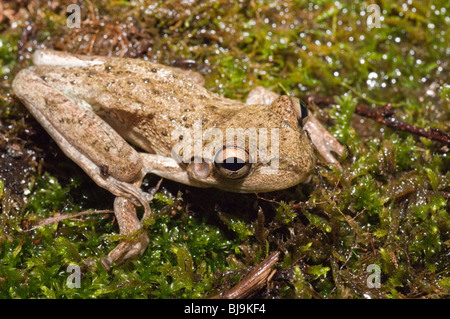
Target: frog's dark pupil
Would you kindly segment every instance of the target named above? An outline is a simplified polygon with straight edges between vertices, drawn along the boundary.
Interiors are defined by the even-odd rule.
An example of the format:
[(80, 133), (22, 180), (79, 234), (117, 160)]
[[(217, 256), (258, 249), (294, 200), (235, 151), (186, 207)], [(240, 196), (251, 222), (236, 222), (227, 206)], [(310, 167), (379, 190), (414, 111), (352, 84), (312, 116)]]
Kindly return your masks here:
[(237, 171), (241, 169), (241, 168), (245, 166), (245, 162), (241, 159), (236, 157), (229, 157), (231, 158), (227, 158), (222, 164), (222, 167), (230, 171)]

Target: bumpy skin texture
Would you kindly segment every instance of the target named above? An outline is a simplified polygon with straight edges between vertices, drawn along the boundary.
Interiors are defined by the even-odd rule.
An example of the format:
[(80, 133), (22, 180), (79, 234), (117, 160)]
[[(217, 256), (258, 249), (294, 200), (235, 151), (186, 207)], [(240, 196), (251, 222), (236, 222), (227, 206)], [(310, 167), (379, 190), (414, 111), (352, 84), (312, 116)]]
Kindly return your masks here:
[[(331, 152), (333, 152), (339, 156), (343, 156), (345, 149), (333, 135), (327, 131), (317, 118), (315, 118), (313, 114), (309, 113), (307, 117), (307, 120), (302, 129), (307, 132), (313, 144), (317, 151), (326, 162), (335, 166), (342, 171), (342, 168), (339, 162)], [(279, 95), (263, 87), (255, 87), (249, 94), (246, 101), (246, 104), (264, 104), (269, 105), (279, 97)]]
[[(19, 72), (13, 83), (14, 92), (60, 147), (66, 155), (76, 162), (97, 184), (117, 196), (114, 206), (121, 234), (130, 235), (137, 234), (132, 241), (122, 241), (103, 261), (105, 268), (110, 268), (111, 264), (141, 254), (149, 244), (147, 234), (141, 232), (141, 223), (136, 216), (135, 205), (144, 205), (146, 218), (151, 212), (148, 203), (150, 196), (140, 190), (142, 179), (149, 172), (190, 185), (201, 187), (213, 187), (236, 192), (262, 192), (282, 189), (298, 184), (308, 177), (315, 164), (314, 151), (309, 139), (298, 123), (298, 110), (290, 97), (270, 94), (265, 91), (258, 95), (253, 92), (253, 103), (247, 104), (222, 97), (205, 89), (197, 74), (141, 60), (134, 59), (78, 56), (49, 50), (36, 52), (34, 56), (35, 66)], [(191, 130), (200, 125), (202, 132), (215, 129), (225, 133), (218, 141), (220, 148), (228, 145), (225, 132), (230, 129), (278, 130), (277, 140), (267, 139), (268, 161), (254, 161), (246, 175), (241, 178), (228, 178), (216, 170), (213, 162), (207, 161), (201, 164), (180, 163), (173, 159), (173, 150), (182, 140), (187, 141)], [(195, 148), (176, 155), (190, 160), (195, 154)], [(206, 149), (211, 140), (200, 138), (201, 150)], [(266, 173), (274, 160), (278, 164), (271, 174)], [(276, 141), (278, 152), (270, 152)], [(129, 143), (145, 151), (139, 153)], [(214, 154), (205, 152), (206, 157), (214, 158)], [(173, 135), (181, 129), (184, 136)], [(248, 144), (256, 142), (247, 137)]]
[[(78, 104), (80, 109), (91, 109), (106, 122), (123, 138), (147, 152), (170, 157), (172, 148), (180, 141), (172, 139), (172, 133), (179, 128), (192, 129), (196, 120), (200, 121), (203, 131), (213, 128), (217, 128), (225, 132), (227, 128), (269, 128), (279, 128), (279, 172), (275, 174), (260, 174), (259, 170), (263, 164), (255, 165), (244, 179), (238, 181), (223, 179), (212, 170), (210, 177), (192, 181), (197, 176), (191, 176), (190, 184), (206, 187), (215, 187), (237, 192), (260, 192), (286, 188), (299, 183), (308, 177), (314, 165), (314, 153), (309, 140), (298, 125), (296, 116), (289, 98), (284, 96), (269, 105), (263, 104), (247, 105), (241, 102), (224, 98), (185, 78), (183, 73), (176, 69), (142, 60), (118, 58), (94, 58), (96, 63), (79, 66), (66, 66), (40, 65), (28, 70), (20, 71), (16, 80), (23, 88), (14, 87), (16, 94), (23, 99), (26, 105), (31, 104), (22, 98), (24, 94), (29, 95), (28, 101), (43, 95), (41, 90), (34, 92), (30, 73), (41, 79), (50, 87), (58, 91)], [(80, 126), (80, 110), (70, 112), (63, 110), (65, 106), (57, 106), (55, 101), (47, 104), (48, 111), (47, 118), (58, 122), (58, 129), (61, 133), (70, 132), (67, 137), (71, 145), (76, 145), (83, 141), (83, 145), (77, 148), (88, 155), (98, 165), (104, 165), (109, 167), (113, 176), (118, 169), (118, 179), (129, 182), (139, 169), (139, 160), (133, 152), (121, 143), (112, 147), (106, 144), (99, 146), (100, 135), (97, 123), (84, 123)], [(115, 136), (111, 141), (120, 141)], [(271, 147), (269, 138), (268, 150)]]

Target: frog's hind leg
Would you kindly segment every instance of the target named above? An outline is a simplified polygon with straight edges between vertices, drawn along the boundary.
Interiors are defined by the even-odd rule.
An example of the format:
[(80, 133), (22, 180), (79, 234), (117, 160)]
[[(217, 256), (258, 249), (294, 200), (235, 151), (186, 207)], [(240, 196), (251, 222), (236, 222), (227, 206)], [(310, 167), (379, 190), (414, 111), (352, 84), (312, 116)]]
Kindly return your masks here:
[(76, 67), (87, 67), (89, 66), (103, 64), (108, 61), (109, 57), (95, 56), (87, 56), (72, 54), (67, 54), (69, 53), (53, 50), (48, 49), (44, 50), (36, 50), (32, 57), (33, 64), (37, 66), (53, 66)]
[[(323, 157), (325, 161), (335, 166), (341, 170), (342, 168), (340, 164), (333, 155), (331, 151), (335, 152), (338, 156), (342, 156), (346, 150), (333, 135), (327, 131), (323, 125), (309, 112), (307, 123), (304, 124), (303, 128), (308, 134), (312, 142), (321, 156)], [(256, 104), (270, 105), (279, 95), (263, 87), (255, 87), (248, 95), (246, 102), (247, 105)]]
[[(97, 184), (120, 198), (116, 200), (115, 211), (120, 229), (128, 235), (141, 229), (141, 225), (135, 216), (136, 214), (134, 205), (140, 205), (144, 206), (146, 216), (151, 214), (147, 194), (140, 189), (140, 185), (143, 175), (141, 169), (143, 165), (139, 154), (119, 135), (106, 123), (91, 110), (82, 104), (82, 102), (68, 97), (49, 85), (45, 81), (30, 70), (22, 70), (16, 77), (13, 83), (13, 90), (16, 95), (55, 141), (64, 153), (81, 167)], [(133, 241), (120, 243), (120, 247), (114, 250), (110, 256), (109, 263), (119, 259), (124, 259), (138, 254), (143, 251), (148, 244), (146, 234)]]
[(16, 77), (13, 83), (13, 89), (15, 94), (55, 141), (64, 153), (81, 167), (97, 184), (117, 196), (127, 197), (138, 203), (144, 204), (146, 195), (132, 184), (141, 177), (142, 162), (138, 153), (117, 133), (113, 129), (91, 110), (84, 106), (81, 102), (68, 97), (49, 85), (42, 79), (31, 71), (22, 69)]

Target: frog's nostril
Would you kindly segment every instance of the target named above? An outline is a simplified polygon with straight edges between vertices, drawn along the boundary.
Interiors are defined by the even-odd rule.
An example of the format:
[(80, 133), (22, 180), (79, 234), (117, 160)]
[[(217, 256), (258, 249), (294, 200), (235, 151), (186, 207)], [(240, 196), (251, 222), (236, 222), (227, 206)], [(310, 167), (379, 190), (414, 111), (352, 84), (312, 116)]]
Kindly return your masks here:
[(204, 161), (200, 161), (202, 162), (194, 162), (192, 165), (193, 173), (199, 178), (207, 178), (210, 174), (211, 173), (210, 164)]

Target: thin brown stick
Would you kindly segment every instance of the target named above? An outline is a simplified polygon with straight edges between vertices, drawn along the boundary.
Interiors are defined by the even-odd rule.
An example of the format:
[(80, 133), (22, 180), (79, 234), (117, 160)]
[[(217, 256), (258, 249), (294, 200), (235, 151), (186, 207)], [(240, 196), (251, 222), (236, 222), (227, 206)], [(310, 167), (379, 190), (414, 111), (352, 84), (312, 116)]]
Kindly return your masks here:
[(39, 221), (38, 224), (27, 230), (25, 231), (31, 231), (36, 229), (42, 226), (48, 225), (59, 222), (66, 219), (73, 218), (85, 215), (92, 214), (107, 214), (114, 213), (114, 211), (112, 210), (90, 210), (86, 211), (62, 214), (57, 216), (44, 219)]
[[(414, 125), (409, 124), (400, 120), (394, 116), (395, 110), (389, 103), (380, 108), (373, 109), (361, 104), (356, 105), (355, 112), (358, 115), (370, 118), (380, 123), (397, 130), (404, 131), (420, 136), (443, 143), (450, 147), (450, 134), (441, 131), (441, 130), (434, 128), (428, 130)], [(335, 100), (329, 97), (311, 96), (307, 99), (308, 103), (325, 104), (336, 104)]]
[(243, 279), (234, 287), (228, 291), (222, 293), (211, 298), (212, 299), (240, 299), (247, 298), (251, 296), (261, 289), (269, 280), (274, 275), (274, 271), (272, 268), (278, 260), (280, 252), (276, 251), (269, 256), (265, 259)]
[[(47, 218), (39, 221), (36, 225), (31, 228), (26, 230), (27, 231), (31, 231), (36, 229), (42, 226), (48, 225), (59, 222), (66, 219), (92, 214), (107, 214), (114, 213), (114, 210), (87, 210), (89, 211), (75, 212), (71, 213), (67, 213), (52, 217)], [(158, 182), (156, 186), (153, 188), (149, 194), (152, 197), (147, 200), (151, 201), (154, 195), (159, 189), (163, 179), (161, 178)], [(148, 217), (145, 213), (142, 219), (143, 221), (144, 217)]]
[(395, 111), (390, 104), (386, 104), (386, 105), (378, 109), (371, 109), (367, 107), (360, 105), (356, 106), (355, 112), (359, 115), (371, 118), (378, 122), (395, 129), (412, 133), (416, 135), (422, 136), (426, 138), (444, 143), (450, 146), (450, 135), (435, 128), (432, 128), (429, 130), (413, 125), (404, 122), (393, 116)]

